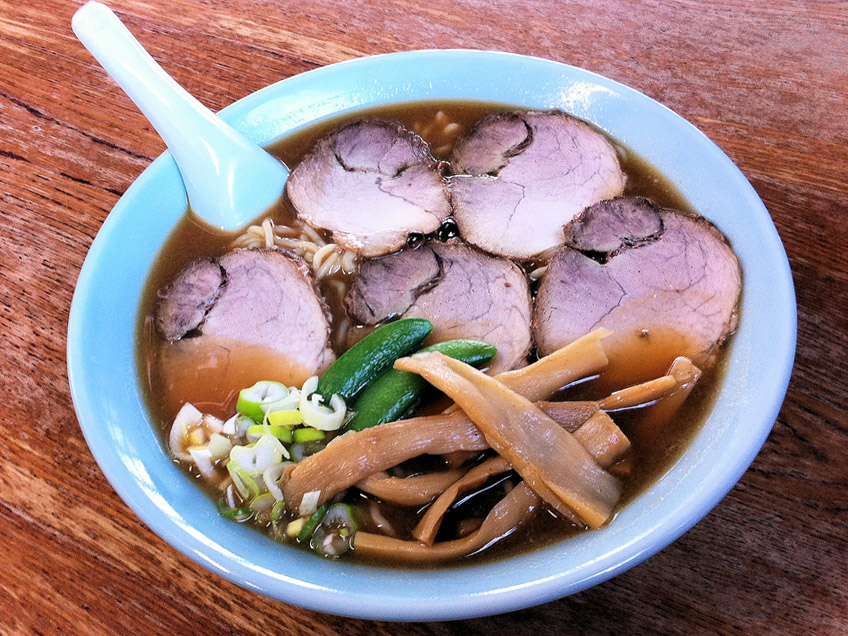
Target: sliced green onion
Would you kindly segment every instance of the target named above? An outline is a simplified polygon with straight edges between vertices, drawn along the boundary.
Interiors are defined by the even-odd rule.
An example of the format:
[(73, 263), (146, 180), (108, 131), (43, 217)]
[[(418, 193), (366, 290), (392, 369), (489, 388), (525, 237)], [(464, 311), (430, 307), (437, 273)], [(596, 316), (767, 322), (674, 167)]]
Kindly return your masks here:
[(267, 410), (274, 404), (280, 402), (289, 395), (289, 389), (282, 383), (270, 381), (260, 381), (252, 386), (241, 390), (238, 397), (237, 406), (238, 412), (250, 417), (255, 421), (261, 423)]
[(224, 491), (225, 493), (226, 500), (230, 508), (235, 508), (240, 507), (236, 504), (235, 493), (235, 489), (232, 482), (232, 480), (230, 477), (229, 482)]
[(247, 433), (247, 429), (254, 424), (253, 419), (247, 416), (239, 414), (236, 414), (224, 423), (222, 432), (228, 435), (236, 437), (244, 437)]
[(290, 450), (292, 462), (298, 462), (326, 448), (326, 444), (320, 441), (310, 441), (306, 442), (296, 443), (292, 445)]
[(272, 521), (279, 521), (283, 516), (286, 510), (286, 505), (284, 500), (280, 500), (275, 502), (274, 506), (272, 507), (270, 515)]
[(186, 440), (190, 446), (199, 446), (203, 445), (207, 440), (205, 431), (199, 426), (189, 430), (186, 435)]
[(188, 448), (193, 447), (197, 448), (204, 446), (209, 442), (209, 435), (222, 431), (225, 423), (214, 416), (202, 413), (190, 403), (185, 403), (175, 417), (169, 433), (169, 446), (172, 456), (177, 459), (188, 462), (192, 461)]
[(274, 497), (269, 493), (263, 493), (256, 497), (250, 504), (251, 509), (257, 512), (269, 511), (275, 505), (276, 501)]
[(301, 517), (287, 524), (285, 531), (286, 538), (291, 538), (293, 539), (297, 537), (305, 525), (306, 521), (306, 518)]
[(215, 470), (212, 461), (211, 455), (208, 449), (204, 447), (205, 448), (190, 448), (189, 453), (198, 470), (203, 477), (207, 479), (214, 479), (215, 475)]
[(233, 447), (233, 445), (227, 437), (218, 433), (213, 433), (207, 446), (211, 458), (215, 460), (223, 459), (228, 457)]
[(192, 461), (191, 456), (186, 449), (185, 439), (188, 432), (189, 428), (201, 425), (203, 415), (199, 410), (190, 403), (185, 403), (176, 415), (169, 434), (169, 448), (173, 457), (182, 461)]
[(255, 444), (244, 446), (234, 446), (230, 453), (230, 463), (235, 462), (237, 466), (251, 474), (263, 471), (272, 465), (281, 463), (284, 457), (288, 459), (289, 453), (277, 437), (266, 433), (262, 435)]
[(304, 542), (309, 539), (316, 526), (321, 522), (330, 506), (329, 504), (325, 503), (314, 512), (305, 523), (303, 527), (300, 531), (297, 537), (299, 542)]
[(348, 504), (336, 503), (329, 507), (320, 524), (313, 532), (310, 542), (310, 547), (317, 553), (324, 557), (337, 558), (351, 549), (352, 538), (358, 529), (358, 524), (356, 520), (356, 509)]
[(318, 382), (317, 376), (313, 376), (304, 383), (298, 405), (304, 423), (310, 427), (326, 431), (337, 430), (343, 426), (347, 409), (344, 400), (339, 395), (335, 394), (330, 398), (329, 407), (321, 404), (325, 398), (315, 392)]
[(220, 499), (217, 504), (217, 509), (220, 515), (228, 518), (232, 518), (241, 521), (245, 520), (250, 517), (253, 513), (252, 509), (248, 507), (230, 508), (225, 499)]
[(266, 414), (277, 411), (294, 410), (298, 407), (301, 391), (295, 387), (288, 387), (288, 395), (281, 400), (268, 405), (264, 410)]
[(321, 495), (321, 490), (312, 490), (303, 494), (298, 511), (299, 516), (309, 517), (318, 509), (318, 505)]
[(290, 462), (282, 462), (282, 463), (269, 466), (263, 473), (262, 477), (267, 490), (279, 501), (283, 499), (283, 494), (281, 489), (278, 484), (286, 467), (292, 463)]
[(303, 423), (303, 418), (299, 410), (295, 408), (296, 409), (291, 409), (271, 411), (268, 412), (266, 417), (269, 425), (276, 426), (289, 426)]
[(314, 441), (323, 441), (325, 438), (325, 433), (322, 431), (317, 429), (306, 427), (308, 428), (299, 428), (292, 431), (294, 443), (302, 443)]
[[(233, 481), (233, 485), (243, 499), (250, 501), (262, 493), (259, 487), (246, 471), (235, 462), (231, 460), (227, 465), (227, 469)], [(235, 447), (234, 449), (241, 447)]]
[(257, 497), (250, 503), (250, 507), (256, 515), (255, 521), (261, 525), (268, 523), (271, 518), (271, 511), (276, 502), (276, 500), (272, 494), (268, 493), (263, 493)]
[(271, 527), (274, 538), (278, 540), (285, 540), (287, 537), (285, 520), (284, 516), (286, 510), (286, 506), (284, 500), (279, 500), (273, 506), (270, 513)]
[(260, 437), (264, 434), (269, 434), (275, 437), (285, 443), (292, 443), (292, 432), (290, 428), (283, 426), (272, 425), (254, 424), (248, 428), (247, 432), (249, 436), (256, 435)]

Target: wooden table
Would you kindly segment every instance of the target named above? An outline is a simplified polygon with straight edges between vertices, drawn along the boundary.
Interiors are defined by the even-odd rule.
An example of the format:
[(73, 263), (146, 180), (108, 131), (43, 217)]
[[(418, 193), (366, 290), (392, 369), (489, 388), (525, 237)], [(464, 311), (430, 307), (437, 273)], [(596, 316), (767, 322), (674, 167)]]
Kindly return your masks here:
[(73, 412), (66, 373), (65, 333), (75, 280), (92, 239), (119, 196), (165, 146), (72, 35), (69, 19), (80, 2), (0, 0), (0, 347), (0, 559), (0, 634), (510, 634), (848, 634), (848, 470), (846, 466), (848, 387), (848, 248), (848, 7), (845, 3), (811, 0), (615, 1), (570, 3), (547, 0), (509, 0), (499, 3), (445, 0), (411, 1), (116, 0), (111, 4), (178, 82), (215, 110), (269, 83), (319, 66), (363, 55), (412, 49), (464, 47), (520, 52), (578, 65), (628, 84), (676, 110), (706, 133), (740, 166), (767, 205), (788, 250), (799, 301), (799, 342), (792, 384), (772, 435), (744, 478), (713, 512), (671, 547), (617, 578), (567, 599), (497, 617), (449, 623), (408, 625), (351, 620), (306, 611), (254, 595), (214, 575), (175, 551), (145, 527), (109, 487), (86, 446)]

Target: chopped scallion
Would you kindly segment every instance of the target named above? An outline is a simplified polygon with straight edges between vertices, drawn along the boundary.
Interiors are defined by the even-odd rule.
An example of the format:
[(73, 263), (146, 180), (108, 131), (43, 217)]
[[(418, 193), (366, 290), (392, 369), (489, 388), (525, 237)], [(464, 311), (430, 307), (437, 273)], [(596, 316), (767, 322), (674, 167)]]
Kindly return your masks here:
[(344, 424), (345, 417), (347, 410), (344, 400), (339, 395), (333, 395), (329, 401), (329, 406), (322, 405), (324, 398), (315, 392), (318, 382), (318, 376), (314, 376), (304, 383), (298, 405), (299, 410), (306, 425), (318, 429), (326, 431), (337, 430)]
[(286, 505), (284, 500), (278, 500), (273, 506), (271, 510), (270, 516), (272, 521), (276, 521), (280, 520), (283, 516), (286, 510)]
[(330, 506), (317, 528), (313, 532), (310, 542), (310, 547), (321, 556), (332, 558), (337, 558), (351, 549), (352, 539), (358, 528), (356, 517), (357, 509), (349, 504), (337, 503)]
[(272, 465), (281, 463), (284, 457), (288, 458), (289, 452), (275, 436), (264, 433), (254, 445), (234, 446), (230, 453), (230, 463), (234, 462), (241, 468), (251, 474), (263, 471)]
[(235, 437), (244, 437), (247, 433), (248, 427), (254, 424), (253, 419), (247, 416), (239, 414), (236, 414), (229, 419), (224, 423), (222, 432)]
[(216, 460), (223, 459), (229, 456), (233, 446), (229, 439), (225, 436), (218, 433), (213, 433), (210, 438), (207, 448), (212, 459)]
[(292, 443), (292, 433), (291, 429), (285, 426), (256, 424), (248, 427), (248, 435), (256, 435), (260, 436), (267, 433), (275, 437), (285, 443)]
[(256, 516), (256, 522), (260, 525), (267, 524), (271, 519), (271, 511), (276, 502), (276, 501), (272, 494), (268, 493), (263, 493), (257, 497), (251, 502), (250, 507)]
[(294, 443), (302, 443), (316, 441), (323, 441), (325, 438), (325, 433), (320, 430), (308, 427), (303, 428), (297, 428), (292, 432)]
[(268, 424), (275, 426), (290, 426), (303, 423), (303, 417), (298, 409), (288, 409), (284, 410), (268, 411), (267, 418)]
[(329, 508), (329, 504), (325, 503), (316, 510), (308, 519), (299, 533), (297, 538), (299, 542), (304, 542), (309, 539), (315, 529), (323, 519)]
[(247, 519), (253, 514), (253, 510), (249, 507), (242, 507), (232, 508), (228, 506), (226, 499), (220, 499), (217, 504), (217, 509), (219, 514), (227, 518), (232, 518), (242, 522)]
[(301, 461), (307, 457), (323, 450), (326, 446), (322, 441), (310, 441), (306, 442), (296, 443), (292, 445), (290, 451), (292, 461), (297, 462)]
[(285, 516), (286, 506), (284, 500), (277, 500), (270, 512), (271, 527), (274, 538), (281, 541), (287, 539), (287, 528), (285, 522)]
[(286, 528), (286, 536), (289, 538), (295, 538), (299, 535), (306, 523), (306, 519), (302, 517), (289, 523)]
[(205, 432), (201, 427), (197, 427), (189, 430), (187, 436), (187, 442), (189, 446), (200, 446), (205, 444), (206, 440), (206, 436)]
[(266, 412), (273, 405), (285, 399), (289, 393), (288, 388), (282, 383), (270, 381), (261, 381), (240, 391), (237, 403), (238, 412), (250, 417), (257, 422), (262, 422)]
[(250, 501), (259, 495), (261, 491), (259, 487), (246, 471), (235, 462), (231, 460), (227, 465), (227, 469), (233, 481), (233, 485), (243, 499)]

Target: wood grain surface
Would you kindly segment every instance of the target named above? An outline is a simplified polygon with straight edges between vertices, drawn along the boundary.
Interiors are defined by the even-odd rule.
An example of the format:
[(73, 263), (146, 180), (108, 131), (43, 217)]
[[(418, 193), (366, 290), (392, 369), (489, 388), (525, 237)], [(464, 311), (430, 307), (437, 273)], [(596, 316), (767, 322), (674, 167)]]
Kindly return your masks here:
[(446, 0), (311, 0), (114, 0), (111, 4), (141, 41), (188, 90), (215, 110), (274, 81), (330, 63), (364, 55), (413, 49), (464, 47), (518, 52), (570, 63), (628, 84), (674, 109), (705, 132), (737, 163), (765, 202), (786, 245), (800, 305), (796, 365), (786, 401), (765, 447), (737, 486), (702, 522), (658, 555), (610, 581), (568, 598), (496, 617), (446, 623), (392, 624), (333, 617), (267, 600), (219, 578), (175, 551), (143, 525), (107, 484), (83, 440), (70, 400), (65, 357), (67, 319), (75, 282), (88, 247), (117, 198), (164, 147), (155, 132), (74, 38), (69, 25), (78, 0), (0, 0), (0, 562), (0, 634), (298, 634), (392, 635), (697, 634), (848, 634), (848, 376), (845, 371), (848, 333), (848, 3), (824, 0), (602, 0), (598, 2)]

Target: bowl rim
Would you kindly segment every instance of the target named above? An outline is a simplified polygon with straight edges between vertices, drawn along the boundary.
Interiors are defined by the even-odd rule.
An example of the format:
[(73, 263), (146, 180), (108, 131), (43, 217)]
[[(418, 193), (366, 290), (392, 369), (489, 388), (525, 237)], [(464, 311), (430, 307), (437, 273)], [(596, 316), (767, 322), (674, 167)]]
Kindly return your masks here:
[[(123, 320), (102, 297), (119, 273), (114, 252), (140, 198), (168, 209), (180, 203), (172, 184), (180, 179), (169, 153), (163, 153), (135, 180), (114, 207), (95, 238), (80, 272), (69, 315), (67, 353), (70, 389), (81, 429), (101, 470), (127, 505), (159, 536), (189, 558), (238, 585), (289, 603), (328, 613), (381, 620), (439, 620), (478, 617), (524, 608), (583, 590), (628, 569), (671, 543), (708, 513), (742, 476), (769, 434), (785, 395), (794, 359), (797, 325), (794, 291), (787, 257), (767, 210), (744, 175), (716, 145), (682, 117), (638, 91), (591, 72), (547, 59), (490, 51), (451, 49), (400, 52), (353, 59), (287, 78), (251, 94), (222, 110), (220, 115), (255, 141), (266, 143), (313, 120), (366, 107), (377, 98), (389, 103), (441, 97), (440, 92), (470, 83), (478, 81), (515, 97), (502, 103), (539, 108), (557, 106), (612, 133), (616, 114), (626, 118), (644, 113), (679, 134), (703, 162), (719, 172), (721, 189), (730, 189), (748, 215), (745, 221), (758, 246), (742, 232), (730, 236), (765, 258), (767, 267), (756, 268), (741, 258), (746, 284), (741, 321), (730, 359), (743, 359), (762, 338), (750, 331), (745, 314), (761, 312), (747, 288), (753, 278), (758, 286), (771, 285), (769, 348), (762, 352), (767, 369), (739, 363), (742, 388), (733, 388), (721, 412), (737, 406), (745, 417), (745, 430), (721, 422), (721, 432), (733, 431), (733, 443), (712, 466), (702, 466), (713, 451), (700, 433), (682, 460), (637, 500), (652, 500), (630, 515), (631, 503), (622, 511), (635, 535), (615, 530), (618, 522), (568, 541), (569, 550), (546, 548), (492, 563), (436, 570), (397, 570), (356, 564), (324, 562), (309, 555), (285, 553), (273, 560), (266, 546), (283, 549), (249, 529), (224, 527), (205, 511), (185, 512), (197, 504), (197, 497), (172, 490), (162, 476), (173, 476), (151, 453), (161, 445), (138, 394), (138, 378), (116, 377), (112, 387), (123, 401), (101, 395), (110, 376), (97, 368), (100, 364), (134, 365), (135, 351), (110, 351), (110, 322)], [(355, 104), (322, 87), (336, 82), (343, 88), (352, 82), (361, 88)], [(148, 243), (162, 242), (170, 229), (166, 220), (150, 223)], [(525, 83), (545, 80), (552, 105), (541, 104)], [(756, 387), (762, 407), (750, 414), (740, 391)], [(150, 431), (128, 428), (122, 414), (135, 409)], [(274, 119), (271, 110), (294, 99), (288, 119)], [(133, 292), (116, 292), (116, 302), (132, 306)], [(686, 487), (687, 496), (673, 505), (663, 499)], [(492, 70), (502, 74), (499, 85), (481, 75)], [(431, 69), (451, 69), (441, 85)], [(387, 74), (396, 79), (388, 94), (381, 80)], [(149, 194), (163, 183), (170, 184), (164, 193)], [(603, 550), (592, 546), (599, 541), (616, 547)], [(557, 563), (584, 559), (561, 570)], [(406, 84), (397, 79), (402, 72), (412, 79)], [(632, 147), (627, 135), (612, 135)]]

